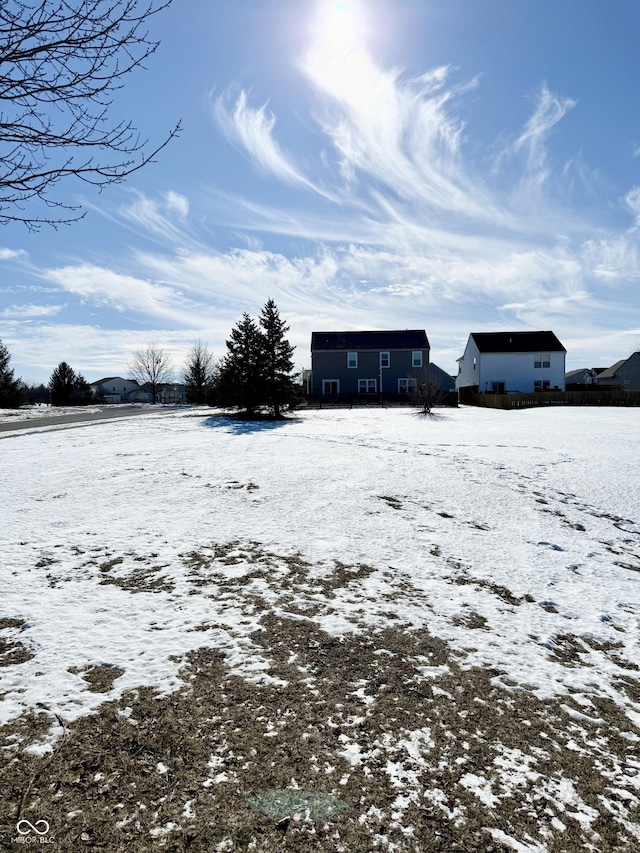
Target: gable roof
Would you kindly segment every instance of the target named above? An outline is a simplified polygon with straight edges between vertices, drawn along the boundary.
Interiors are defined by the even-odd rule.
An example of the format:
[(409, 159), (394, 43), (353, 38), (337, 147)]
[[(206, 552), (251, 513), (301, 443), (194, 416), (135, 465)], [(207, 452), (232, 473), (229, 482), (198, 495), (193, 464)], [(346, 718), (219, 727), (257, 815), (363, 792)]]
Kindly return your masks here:
[(311, 351), (334, 350), (360, 351), (369, 349), (374, 350), (389, 350), (402, 349), (421, 350), (430, 348), (425, 330), (405, 330), (377, 331), (342, 331), (312, 332)]
[(122, 377), (118, 376), (109, 376), (91, 383), (90, 382), (90, 386), (99, 385), (106, 383), (110, 383), (115, 381), (120, 382), (132, 382), (138, 385), (137, 380), (131, 379), (126, 379)]
[(566, 350), (552, 331), (526, 331), (524, 332), (503, 332), (473, 333), (469, 336), (474, 339), (479, 352), (492, 353), (529, 352), (566, 352)]
[(621, 360), (617, 362), (613, 365), (600, 373), (598, 378), (614, 378), (618, 370), (630, 360), (636, 353), (633, 354), (633, 355), (627, 358)]
[(599, 375), (608, 370), (608, 368), (582, 368), (569, 371), (564, 375), (566, 380), (572, 379), (579, 376), (589, 376), (591, 377)]
[(433, 362), (430, 362), (426, 368), (427, 375), (429, 380), (437, 384), (439, 390), (446, 391), (451, 391), (455, 390), (455, 378), (449, 374)]

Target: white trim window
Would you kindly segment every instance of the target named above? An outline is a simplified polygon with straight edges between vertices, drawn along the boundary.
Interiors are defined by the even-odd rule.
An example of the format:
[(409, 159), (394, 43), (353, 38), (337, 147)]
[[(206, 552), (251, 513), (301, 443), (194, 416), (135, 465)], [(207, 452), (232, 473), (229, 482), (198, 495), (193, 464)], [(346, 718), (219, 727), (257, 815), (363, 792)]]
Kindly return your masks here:
[(550, 353), (539, 353), (534, 356), (534, 368), (550, 368)]
[(380, 352), (380, 368), (388, 368), (390, 365), (390, 352)]
[(416, 390), (416, 379), (411, 377), (407, 378), (398, 378), (398, 394), (406, 394), (408, 395), (414, 393)]
[(352, 368), (358, 368), (358, 352), (347, 352), (347, 368), (351, 369)]
[(322, 396), (337, 396), (340, 392), (340, 379), (322, 379)]
[(422, 351), (412, 351), (412, 368), (421, 368), (423, 364), (422, 357)]
[(375, 394), (377, 391), (377, 379), (358, 379), (358, 394)]

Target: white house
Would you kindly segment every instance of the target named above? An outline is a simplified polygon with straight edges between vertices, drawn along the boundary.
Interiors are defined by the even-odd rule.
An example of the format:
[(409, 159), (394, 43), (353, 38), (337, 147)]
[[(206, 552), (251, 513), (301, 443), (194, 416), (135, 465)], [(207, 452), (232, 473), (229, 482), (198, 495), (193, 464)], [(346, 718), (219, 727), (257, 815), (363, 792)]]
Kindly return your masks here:
[(524, 332), (504, 332), (472, 333), (469, 337), (463, 356), (458, 359), (458, 374), (456, 378), (456, 389), (474, 388), (481, 392), (506, 393), (528, 393), (545, 390), (565, 390), (565, 368), (566, 350), (552, 331), (528, 331)]
[(138, 382), (132, 379), (125, 379), (121, 377), (107, 377), (91, 384), (90, 386), (95, 397), (109, 403), (134, 402), (147, 402), (151, 401), (151, 396), (148, 390), (141, 388)]

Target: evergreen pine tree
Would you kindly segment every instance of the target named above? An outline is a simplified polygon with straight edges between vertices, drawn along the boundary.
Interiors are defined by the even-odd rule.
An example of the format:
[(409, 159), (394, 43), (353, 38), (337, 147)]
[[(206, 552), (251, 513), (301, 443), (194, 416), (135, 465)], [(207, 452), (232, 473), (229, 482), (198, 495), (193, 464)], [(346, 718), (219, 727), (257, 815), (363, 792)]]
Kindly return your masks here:
[(0, 408), (15, 408), (21, 405), (22, 399), (21, 382), (14, 378), (14, 370), (9, 368), (9, 362), (11, 357), (7, 348), (0, 339)]
[(49, 381), (49, 389), (51, 393), (51, 404), (56, 405), (85, 405), (92, 401), (92, 394), (90, 386), (81, 374), (76, 374), (69, 364), (63, 361), (53, 371)]
[(218, 383), (217, 404), (223, 407), (237, 408), (244, 411), (251, 417), (265, 402), (265, 374), (264, 343), (263, 336), (253, 319), (245, 312), (242, 319), (232, 330), (230, 338), (226, 341), (227, 353), (222, 362)]
[(216, 370), (216, 362), (205, 344), (204, 346), (199, 339), (188, 354), (183, 374), (183, 380), (186, 387), (186, 394), (188, 402), (198, 404), (207, 403), (211, 387), (214, 381)]
[(264, 349), (264, 394), (266, 404), (270, 407), (275, 418), (279, 418), (283, 408), (292, 407), (296, 399), (297, 395), (292, 374), (293, 368), (293, 348), (285, 336), (290, 327), (280, 318), (279, 312), (274, 300), (270, 298), (263, 308), (259, 321), (261, 327), (263, 331)]
[(72, 400), (74, 405), (87, 405), (91, 403), (93, 399), (93, 392), (88, 382), (82, 374), (76, 374), (75, 382), (72, 392)]

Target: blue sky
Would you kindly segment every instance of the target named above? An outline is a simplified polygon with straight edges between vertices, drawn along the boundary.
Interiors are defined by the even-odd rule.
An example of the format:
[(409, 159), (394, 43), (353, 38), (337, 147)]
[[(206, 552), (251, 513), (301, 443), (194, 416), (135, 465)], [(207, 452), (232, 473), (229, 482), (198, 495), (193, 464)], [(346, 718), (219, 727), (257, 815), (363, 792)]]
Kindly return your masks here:
[(470, 331), (553, 329), (567, 348), (567, 367), (608, 366), (640, 346), (640, 105), (638, 101), (640, 5), (634, 0), (605, 4), (591, 0), (482, 0), (235, 0), (226, 4), (207, 0), (176, 0), (151, 23), (152, 35), (162, 41), (147, 70), (129, 78), (114, 107), (116, 116), (129, 117), (152, 143), (161, 140), (181, 117), (184, 130), (151, 165), (99, 194), (73, 183), (60, 187), (67, 201), (84, 203), (88, 215), (75, 225), (31, 233), (17, 223), (0, 227), (0, 336), (12, 353), (12, 367), (26, 380), (46, 382), (54, 366), (64, 359), (91, 381), (106, 375), (126, 375), (132, 352), (153, 341), (170, 350), (177, 371), (196, 339), (223, 356), (225, 338), (245, 310), (254, 316), (271, 296), (289, 323), (297, 367), (309, 366), (310, 331), (334, 329), (426, 328), (435, 363), (453, 373)]

